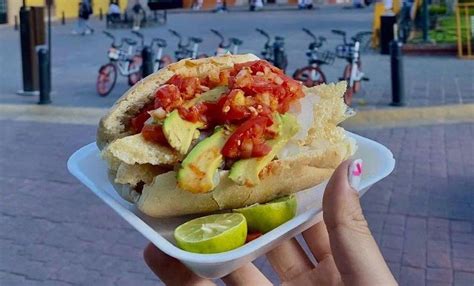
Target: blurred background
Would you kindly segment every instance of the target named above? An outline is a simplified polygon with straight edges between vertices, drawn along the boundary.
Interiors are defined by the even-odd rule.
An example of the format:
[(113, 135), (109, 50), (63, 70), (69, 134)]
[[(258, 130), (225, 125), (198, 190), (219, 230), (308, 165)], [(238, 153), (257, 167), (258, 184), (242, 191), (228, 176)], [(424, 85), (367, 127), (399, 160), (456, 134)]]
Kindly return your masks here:
[[(161, 283), (144, 264), (141, 253), (147, 241), (69, 174), (65, 162), (76, 149), (94, 141), (98, 120), (131, 85), (143, 77), (177, 59), (234, 52), (256, 54), (285, 69), (286, 73), (308, 85), (345, 80), (350, 84), (346, 99), (358, 114), (343, 124), (347, 129), (380, 142), (392, 150), (397, 161), (395, 172), (371, 189), (361, 200), (371, 229), (391, 270), (401, 285), (474, 285), (474, 2), (470, 0), (387, 0), (383, 2), (368, 0), (275, 0), (271, 1), (215, 0), (81, 0), (0, 0), (0, 191), (0, 285), (156, 285)], [(280, 282), (263, 256), (254, 262), (275, 284)]]

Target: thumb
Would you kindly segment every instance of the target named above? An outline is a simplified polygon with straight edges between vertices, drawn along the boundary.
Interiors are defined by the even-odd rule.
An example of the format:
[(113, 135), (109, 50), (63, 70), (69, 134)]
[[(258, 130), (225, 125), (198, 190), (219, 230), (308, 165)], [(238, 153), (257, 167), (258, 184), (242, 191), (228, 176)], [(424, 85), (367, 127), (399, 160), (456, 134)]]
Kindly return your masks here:
[(348, 160), (340, 164), (331, 177), (326, 188), (323, 199), (323, 213), (324, 221), (327, 227), (332, 253), (337, 267), (345, 284), (356, 285), (395, 285), (397, 284), (386, 264), (374, 239), (369, 229), (361, 208), (357, 189), (362, 175), (362, 160), (358, 159), (353, 161)]

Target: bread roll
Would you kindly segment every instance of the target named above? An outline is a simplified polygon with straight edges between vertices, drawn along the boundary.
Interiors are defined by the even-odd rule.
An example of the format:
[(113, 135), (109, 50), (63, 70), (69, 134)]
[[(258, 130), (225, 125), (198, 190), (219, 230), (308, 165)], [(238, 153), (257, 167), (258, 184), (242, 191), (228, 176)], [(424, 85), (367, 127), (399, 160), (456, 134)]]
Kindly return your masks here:
[[(219, 171), (221, 180), (215, 189), (207, 193), (195, 194), (178, 189), (175, 170), (168, 171), (171, 165), (177, 166), (182, 159), (173, 149), (147, 142), (139, 135), (132, 135), (128, 132), (130, 119), (134, 117), (142, 107), (152, 100), (156, 89), (175, 74), (187, 76), (202, 76), (219, 73), (222, 69), (231, 68), (234, 64), (256, 60), (256, 55), (228, 55), (196, 60), (182, 60), (163, 69), (139, 82), (117, 101), (108, 114), (101, 119), (97, 134), (97, 144), (103, 151), (103, 157), (109, 164), (111, 178), (118, 192), (126, 199), (135, 203), (142, 212), (153, 217), (168, 217), (188, 214), (207, 213), (215, 211), (242, 207), (256, 203), (263, 203), (278, 197), (290, 194), (313, 187), (328, 179), (336, 167), (356, 151), (355, 143), (345, 135), (344, 130), (337, 125), (351, 114), (342, 99), (346, 88), (346, 83), (323, 85), (312, 88), (303, 88), (306, 96), (290, 110), (297, 117), (300, 128), (299, 133), (287, 143), (276, 159), (266, 166), (259, 176), (262, 182), (252, 187), (238, 185), (228, 178), (228, 171)], [(132, 189), (140, 182), (144, 185), (140, 195)], [(169, 166), (162, 168), (154, 168), (163, 165)]]

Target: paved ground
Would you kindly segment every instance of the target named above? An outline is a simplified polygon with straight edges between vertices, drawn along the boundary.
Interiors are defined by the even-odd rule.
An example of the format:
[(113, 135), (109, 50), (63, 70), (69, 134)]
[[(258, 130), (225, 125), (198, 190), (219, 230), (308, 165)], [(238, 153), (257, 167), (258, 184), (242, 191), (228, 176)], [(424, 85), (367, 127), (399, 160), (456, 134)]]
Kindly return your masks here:
[[(267, 30), (273, 35), (278, 34), (286, 37), (286, 44), (289, 60), (288, 72), (292, 72), (306, 63), (305, 52), (310, 39), (299, 29), (309, 27), (315, 34), (325, 36), (329, 39), (324, 48), (332, 49), (341, 42), (339, 37), (330, 33), (331, 28), (347, 30), (350, 34), (371, 29), (372, 14), (371, 9), (343, 9), (339, 7), (322, 7), (321, 9), (309, 11), (284, 10), (258, 13), (240, 12), (224, 14), (201, 13), (185, 14), (170, 14), (168, 25), (142, 30), (147, 37), (158, 36), (166, 38), (170, 44), (166, 52), (171, 54), (177, 44), (167, 31), (168, 28), (176, 29), (186, 35), (201, 36), (204, 40), (201, 51), (212, 53), (219, 41), (208, 29), (216, 28), (222, 31), (224, 35), (238, 37), (245, 41), (241, 51), (259, 54), (265, 40), (255, 32), (256, 26)], [(107, 60), (106, 51), (109, 46), (109, 40), (99, 32), (105, 27), (103, 22), (93, 21), (92, 25), (96, 28), (97, 33), (87, 37), (70, 35), (75, 23), (71, 22), (65, 26), (57, 25), (53, 26), (53, 82), (54, 88), (53, 101), (55, 105), (108, 107), (127, 89), (124, 77), (119, 77), (115, 90), (106, 98), (100, 98), (95, 91), (95, 81), (98, 68)], [(406, 99), (410, 106), (423, 106), (474, 102), (474, 61), (464, 61), (449, 57), (404, 57)], [(1, 46), (0, 57), (0, 65), (9, 68), (7, 72), (0, 73), (0, 103), (35, 103), (38, 98), (22, 97), (14, 93), (21, 88), (21, 73), (19, 39), (19, 34), (10, 27), (2, 27), (0, 35)], [(363, 69), (372, 81), (363, 83), (363, 91), (358, 96), (364, 103), (363, 108), (368, 108), (385, 106), (391, 101), (389, 57), (373, 53), (363, 56)], [(329, 81), (336, 81), (341, 76), (345, 61), (337, 59), (334, 65), (323, 67)], [(128, 30), (112, 31), (120, 36), (131, 36)]]
[[(141, 252), (146, 242), (142, 236), (132, 229), (84, 187), (68, 174), (65, 166), (68, 156), (79, 147), (94, 140), (96, 127), (89, 125), (71, 125), (0, 120), (0, 159), (0, 191), (2, 198), (0, 202), (0, 285), (156, 285), (159, 281), (151, 274), (142, 261)], [(389, 147), (394, 153), (397, 163), (394, 173), (367, 193), (362, 200), (363, 206), (371, 228), (395, 276), (402, 285), (472, 285), (474, 274), (474, 178), (474, 123), (461, 124), (424, 126), (405, 128), (363, 130), (358, 133), (377, 140)], [(255, 262), (274, 282), (278, 281), (265, 259), (261, 258)]]
[[(7, 106), (3, 104), (29, 104), (37, 102), (36, 98), (18, 96), (14, 93), (21, 87), (21, 75), (18, 32), (3, 26), (0, 30), (0, 64), (6, 72), (0, 72), (0, 193), (0, 285), (155, 285), (160, 283), (142, 262), (141, 253), (147, 241), (74, 179), (66, 170), (66, 160), (74, 150), (95, 139), (95, 121), (104, 109), (73, 109)], [(394, 153), (398, 163), (394, 173), (367, 193), (361, 201), (371, 228), (394, 274), (401, 285), (471, 285), (474, 280), (474, 156), (474, 128), (471, 105), (448, 107), (444, 105), (474, 103), (474, 62), (458, 60), (454, 58), (405, 57), (405, 84), (409, 106), (440, 106), (417, 111), (418, 117), (412, 115), (416, 109), (372, 111), (360, 117), (348, 126), (358, 128), (357, 132), (387, 145)], [(203, 51), (211, 51), (218, 42), (208, 28), (219, 28), (227, 35), (240, 37), (245, 41), (242, 51), (258, 53), (264, 41), (252, 29), (259, 27), (286, 36), (291, 72), (306, 61), (303, 56), (309, 39), (299, 30), (303, 25), (328, 38), (327, 48), (332, 48), (340, 41), (328, 31), (333, 28), (347, 29), (350, 33), (370, 29), (371, 13), (367, 10), (344, 10), (339, 7), (325, 7), (314, 11), (295, 11), (285, 10), (256, 13), (239, 12), (226, 14), (195, 13), (170, 15), (168, 26), (144, 30), (145, 35), (167, 37), (172, 48), (177, 43), (167, 35), (167, 27), (204, 37)], [(53, 100), (55, 106), (108, 107), (127, 89), (123, 77), (110, 97), (100, 98), (95, 93), (95, 77), (97, 69), (104, 61), (108, 40), (99, 33), (86, 38), (70, 35), (73, 23), (66, 26), (54, 25)], [(389, 57), (372, 53), (364, 56), (364, 69), (371, 78), (358, 97), (366, 102), (361, 108), (385, 107), (390, 101)], [(266, 260), (261, 258), (254, 262), (274, 283), (279, 282)], [(337, 80), (345, 63), (337, 60), (334, 66), (325, 68), (330, 81)], [(412, 127), (388, 127), (392, 118), (394, 122), (403, 122)], [(385, 125), (383, 129), (365, 129), (370, 122)], [(445, 123), (458, 123), (418, 126), (420, 122)], [(98, 31), (104, 23), (92, 22)], [(115, 31), (119, 35), (129, 35), (128, 31)], [(71, 121), (86, 125), (70, 125)], [(20, 111), (11, 116), (12, 109)], [(462, 123), (467, 117), (471, 123)], [(47, 123), (52, 121), (69, 124)]]

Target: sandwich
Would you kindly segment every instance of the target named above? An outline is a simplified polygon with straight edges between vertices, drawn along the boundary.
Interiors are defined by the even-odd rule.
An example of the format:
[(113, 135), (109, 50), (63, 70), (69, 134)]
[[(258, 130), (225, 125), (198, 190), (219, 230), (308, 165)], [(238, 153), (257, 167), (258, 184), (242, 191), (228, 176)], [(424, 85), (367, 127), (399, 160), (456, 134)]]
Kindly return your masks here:
[(123, 198), (134, 204), (142, 212), (153, 217), (165, 217), (212, 212), (243, 207), (257, 203), (262, 203), (316, 186), (328, 178), (339, 164), (355, 152), (356, 144), (338, 124), (352, 114), (351, 110), (344, 104), (343, 97), (346, 87), (345, 82), (308, 88), (284, 74), (281, 70), (251, 54), (239, 55), (226, 55), (195, 60), (185, 59), (170, 65), (140, 81), (121, 97), (101, 120), (97, 132), (97, 144), (109, 170), (109, 177), (114, 187)]

